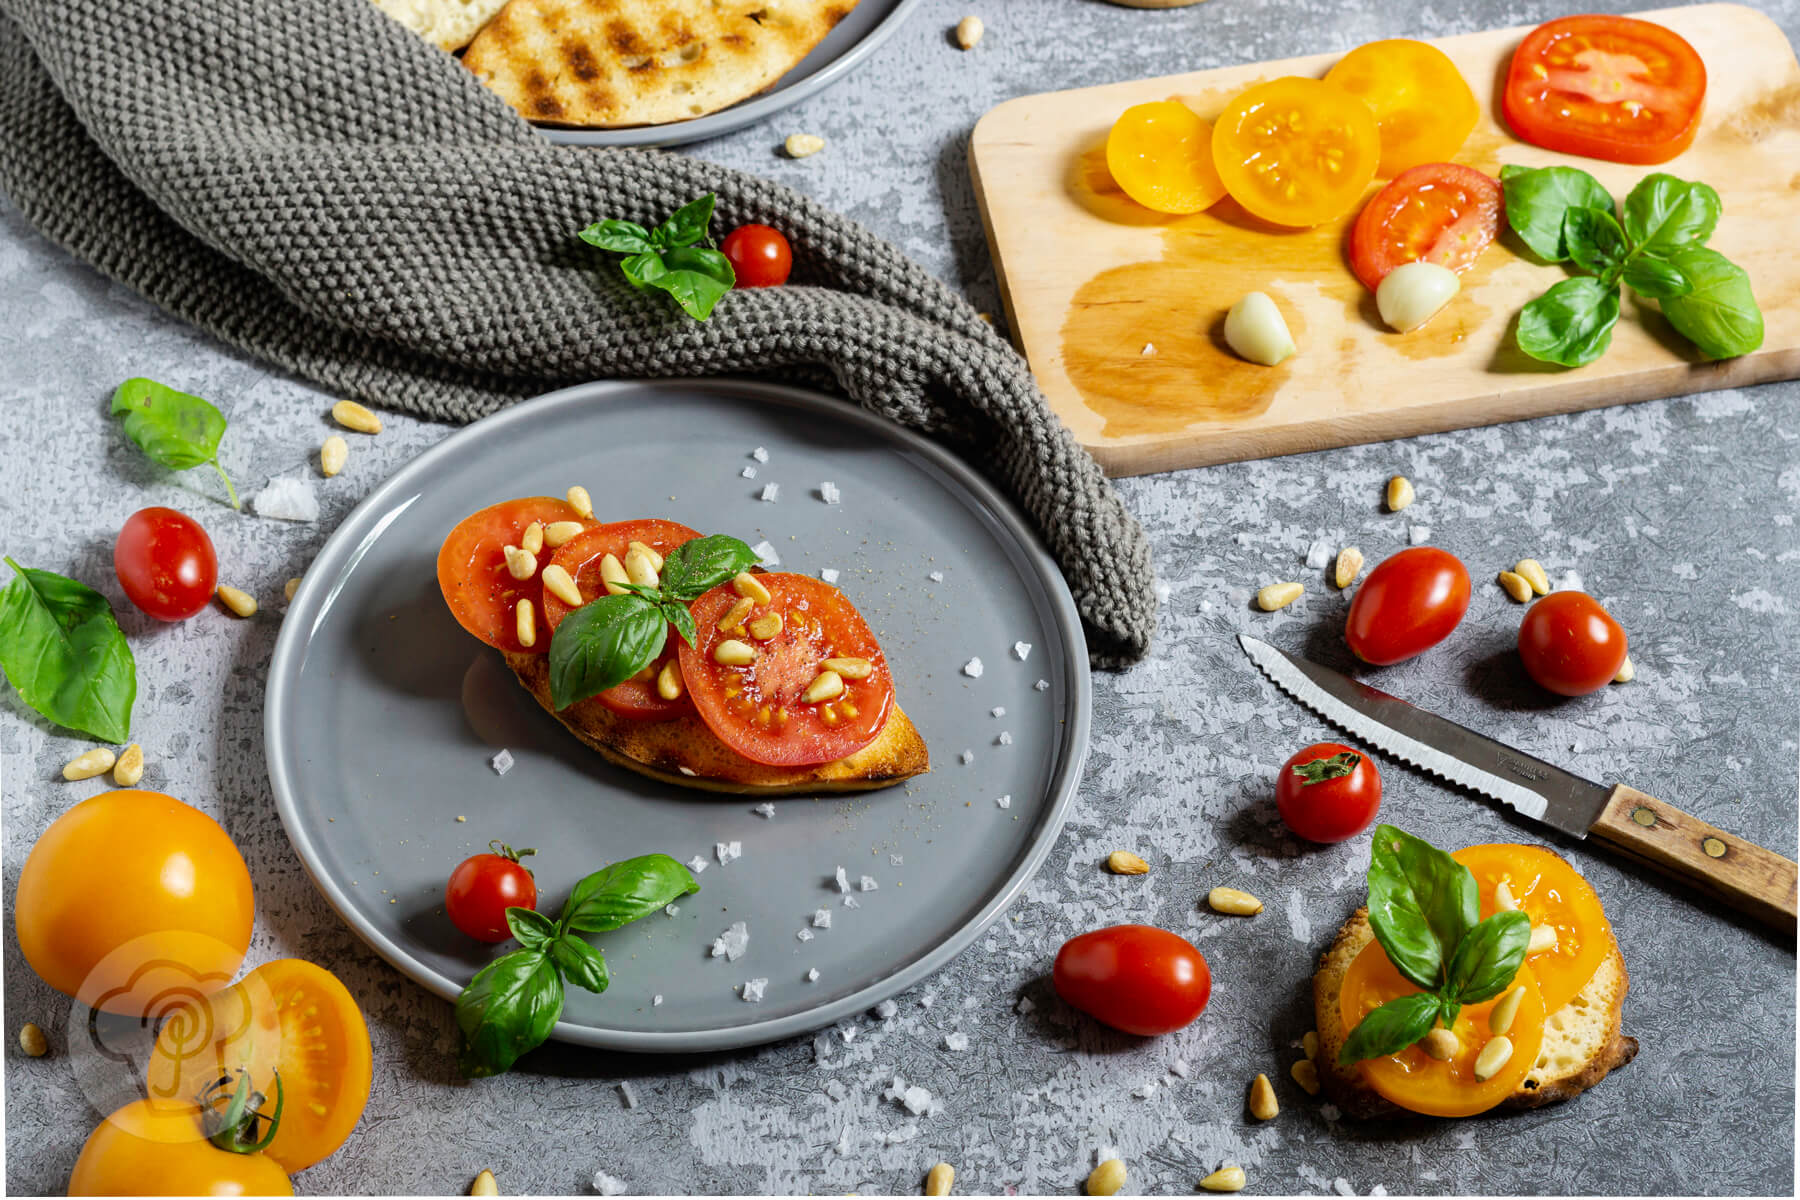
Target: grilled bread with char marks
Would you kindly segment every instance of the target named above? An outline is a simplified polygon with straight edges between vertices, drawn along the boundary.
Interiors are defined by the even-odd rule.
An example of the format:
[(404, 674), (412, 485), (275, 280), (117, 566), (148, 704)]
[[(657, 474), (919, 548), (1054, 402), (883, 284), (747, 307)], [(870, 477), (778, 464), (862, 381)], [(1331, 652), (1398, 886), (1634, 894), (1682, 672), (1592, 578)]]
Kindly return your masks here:
[(506, 0), (373, 0), (377, 8), (445, 51), (454, 52), (469, 44), (479, 31), (505, 4)]

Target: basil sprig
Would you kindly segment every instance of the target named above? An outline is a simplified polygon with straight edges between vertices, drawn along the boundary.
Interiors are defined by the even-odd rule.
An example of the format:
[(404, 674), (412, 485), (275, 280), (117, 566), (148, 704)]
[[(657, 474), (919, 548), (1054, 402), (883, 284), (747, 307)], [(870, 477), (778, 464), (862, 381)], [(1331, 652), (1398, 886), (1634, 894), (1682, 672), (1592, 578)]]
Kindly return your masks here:
[(601, 220), (582, 230), (578, 236), (593, 246), (625, 256), (619, 265), (628, 281), (637, 289), (654, 288), (667, 292), (686, 313), (704, 322), (720, 298), (735, 285), (735, 272), (728, 258), (713, 246), (708, 231), (716, 197), (709, 192), (684, 206), (652, 230), (626, 220)]
[(221, 479), (234, 509), (242, 509), (236, 490), (217, 459), (218, 446), (227, 427), (226, 419), (215, 406), (200, 397), (184, 394), (148, 378), (130, 378), (115, 390), (111, 406), (112, 415), (124, 415), (123, 431), (151, 459), (175, 471), (211, 464)]
[(1418, 1041), (1437, 1024), (1452, 1026), (1462, 1006), (1487, 1000), (1510, 985), (1524, 959), (1530, 940), (1530, 918), (1521, 911), (1498, 912), (1481, 921), (1477, 886), (1470, 871), (1446, 853), (1385, 823), (1375, 829), (1368, 873), (1370, 925), (1395, 968), (1422, 991), (1391, 1000), (1366, 1015), (1350, 1033), (1337, 1058), (1342, 1065), (1394, 1053)]
[(614, 930), (701, 888), (687, 868), (666, 854), (649, 854), (615, 863), (580, 880), (557, 920), (528, 908), (508, 907), (507, 924), (522, 948), (503, 955), (480, 970), (457, 998), (454, 1012), (464, 1040), (458, 1063), (466, 1076), (477, 1079), (505, 1073), (521, 1055), (545, 1042), (562, 1012), (566, 983), (597, 993), (605, 992), (611, 979), (603, 953), (577, 934)]
[(1535, 359), (1575, 367), (1595, 361), (1605, 353), (1621, 309), (1622, 283), (1644, 299), (1657, 301), (1670, 324), (1708, 358), (1723, 359), (1751, 352), (1763, 344), (1763, 319), (1744, 270), (1706, 245), (1722, 213), (1722, 202), (1713, 188), (1660, 172), (1646, 177), (1628, 194), (1620, 217), (1610, 194), (1595, 178), (1573, 167), (1526, 168), (1511, 164), (1501, 170), (1508, 224), (1532, 251), (1549, 262), (1572, 262), (1583, 274), (1560, 282), (1521, 309), (1516, 337), (1521, 350)]
[(692, 646), (698, 633), (687, 607), (694, 599), (760, 561), (748, 544), (727, 535), (710, 535), (679, 545), (665, 557), (658, 587), (630, 584), (626, 593), (603, 596), (570, 612), (554, 630), (549, 653), (549, 682), (554, 706), (558, 711), (617, 685), (649, 666), (662, 653), (671, 623), (685, 642)]
[(54, 723), (114, 744), (127, 741), (136, 691), (135, 660), (106, 597), (76, 580), (50, 572), (25, 568), (6, 558), (15, 575), (0, 593), (0, 668), (26, 704)]

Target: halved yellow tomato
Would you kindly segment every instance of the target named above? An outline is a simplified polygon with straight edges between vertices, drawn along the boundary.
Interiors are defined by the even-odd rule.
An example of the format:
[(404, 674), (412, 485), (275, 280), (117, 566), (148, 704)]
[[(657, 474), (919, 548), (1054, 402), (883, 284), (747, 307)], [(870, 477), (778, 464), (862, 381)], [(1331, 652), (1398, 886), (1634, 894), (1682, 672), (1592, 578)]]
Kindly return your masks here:
[(1256, 85), (1238, 96), (1218, 118), (1212, 132), (1213, 164), (1230, 195), (1255, 216), (1280, 226), (1309, 227), (1335, 219), (1357, 206), (1374, 175), (1381, 156), (1381, 138), (1370, 106), (1338, 85), (1322, 80), (1291, 76)]
[(1481, 844), (1453, 852), (1452, 857), (1471, 871), (1479, 889), (1482, 918), (1500, 910), (1494, 897), (1497, 884), (1504, 880), (1517, 906), (1528, 914), (1534, 926), (1546, 925), (1557, 930), (1557, 946), (1528, 956), (1526, 962), (1537, 979), (1546, 1011), (1554, 1014), (1582, 990), (1611, 951), (1615, 941), (1601, 903), (1592, 886), (1564, 859), (1545, 847), (1520, 844)]
[(1442, 51), (1425, 42), (1408, 39), (1388, 39), (1365, 44), (1351, 51), (1327, 72), (1325, 80), (1360, 98), (1372, 111), (1379, 130), (1381, 146), (1378, 174), (1389, 179), (1419, 164), (1451, 161), (1479, 120), (1480, 107), (1470, 87), (1452, 61)]
[(1175, 100), (1139, 104), (1126, 110), (1114, 123), (1106, 143), (1107, 165), (1116, 183), (1135, 201), (1159, 213), (1190, 214), (1206, 209), (1225, 195), (1225, 187), (1212, 161), (1212, 125)]

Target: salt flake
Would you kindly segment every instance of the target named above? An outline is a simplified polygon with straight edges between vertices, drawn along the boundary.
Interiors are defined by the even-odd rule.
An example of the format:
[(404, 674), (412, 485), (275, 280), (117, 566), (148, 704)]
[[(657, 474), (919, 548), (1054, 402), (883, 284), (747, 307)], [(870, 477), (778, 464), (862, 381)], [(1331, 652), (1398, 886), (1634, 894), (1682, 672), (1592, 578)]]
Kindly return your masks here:
[(953, 1052), (962, 1052), (967, 1050), (969, 1046), (969, 1039), (966, 1033), (960, 1031), (956, 1031), (945, 1035), (944, 1044), (945, 1048)]
[(1431, 527), (1422, 525), (1409, 526), (1409, 543), (1416, 546), (1424, 544), (1430, 540), (1431, 534)]
[(753, 811), (766, 819), (772, 819), (775, 814), (775, 807), (772, 802), (764, 802), (754, 806)]
[(996, 706), (990, 710), (990, 716), (997, 719), (1005, 716), (1006, 709), (1002, 706)]
[(1034, 690), (1041, 692), (1048, 690), (1050, 686), (1049, 682), (1045, 679), (1039, 679), (1034, 685)]
[(847, 1089), (841, 1081), (833, 1080), (826, 1085), (826, 1093), (832, 1100), (843, 1100), (847, 1094)]
[(972, 678), (978, 678), (982, 676), (984, 669), (981, 659), (973, 656), (962, 668), (962, 673), (966, 676)]
[(1191, 1073), (1191, 1068), (1185, 1059), (1178, 1058), (1171, 1063), (1169, 1068), (1172, 1073), (1182, 1078), (1189, 1078)]
[(1139, 1085), (1132, 1093), (1134, 1097), (1141, 1099), (1146, 1099), (1152, 1097), (1157, 1089), (1157, 1084), (1153, 1081)]
[(740, 472), (742, 478), (749, 480), (757, 478), (757, 467), (750, 465), (745, 465)]
[(852, 1145), (852, 1127), (845, 1125), (834, 1148), (841, 1156), (846, 1156), (850, 1153)]
[(1009, 809), (1012, 799), (1010, 794), (1000, 796), (996, 800), (996, 804), (1000, 809)]
[(820, 908), (813, 913), (812, 924), (815, 928), (827, 929), (831, 928), (831, 913), (828, 909)]
[(759, 463), (767, 463), (770, 457), (769, 453), (765, 447), (759, 446), (752, 451), (750, 456)]
[(626, 1193), (626, 1184), (621, 1180), (607, 1173), (603, 1170), (596, 1170), (593, 1177), (593, 1184), (599, 1195), (606, 1196), (618, 1196)]
[(765, 502), (775, 502), (778, 497), (780, 486), (778, 482), (769, 482), (765, 484), (760, 493), (760, 499)]
[(1313, 569), (1322, 569), (1333, 561), (1332, 544), (1322, 540), (1315, 540), (1309, 546), (1304, 559), (1306, 566)]
[(904, 865), (904, 859), (902, 855), (898, 854), (890, 854), (890, 866), (899, 867)]
[(835, 568), (822, 568), (819, 573), (821, 580), (829, 584), (836, 584), (840, 576), (839, 570)]
[(720, 865), (725, 865), (741, 857), (742, 853), (742, 842), (735, 841), (715, 843), (715, 854)]
[(503, 748), (490, 759), (490, 765), (496, 774), (503, 776), (513, 767), (515, 760), (509, 750)]
[(768, 982), (768, 978), (757, 978), (745, 982), (742, 986), (742, 999), (746, 1002), (760, 1002), (764, 996), (764, 992)]
[(767, 566), (779, 565), (780, 561), (779, 555), (771, 543), (765, 539), (752, 547), (752, 552), (757, 555), (760, 565)]
[(655, 994), (653, 997), (653, 1006), (660, 1006), (663, 1004), (664, 998), (662, 994)]
[(805, 942), (813, 940), (814, 936), (810, 929), (803, 928), (798, 930), (796, 935), (798, 940)]
[(1009, 731), (1003, 731), (995, 738), (995, 744), (1003, 746), (1012, 744), (1013, 740), (1012, 736)]
[(928, 573), (928, 580), (934, 583), (942, 583), (945, 577), (942, 571), (934, 570)]
[(810, 968), (805, 977), (808, 982), (816, 982), (820, 977), (820, 973), (817, 968)]
[(304, 478), (295, 476), (274, 478), (258, 493), (253, 502), (256, 514), (267, 518), (299, 522), (316, 521), (320, 514), (320, 506), (312, 484)]
[(1012, 648), (1012, 653), (1018, 661), (1023, 662), (1027, 660), (1033, 647), (1031, 643), (1020, 641), (1016, 641)]
[(865, 874), (860, 877), (858, 885), (859, 889), (864, 892), (870, 892), (878, 889), (878, 883), (873, 877)]
[(635, 1109), (639, 1104), (639, 1100), (634, 1089), (629, 1081), (622, 1081), (617, 1085), (622, 1101), (627, 1109)]
[(897, 1003), (891, 999), (886, 999), (878, 1003), (873, 1011), (876, 1017), (883, 1020), (892, 1019), (897, 1013)]
[(834, 879), (837, 887), (840, 893), (847, 893), (852, 889), (847, 874), (846, 869), (841, 865), (836, 868)]
[(847, 908), (860, 908), (860, 902), (854, 894), (845, 894), (843, 897), (843, 906)]
[(723, 957), (732, 962), (737, 961), (746, 951), (749, 938), (746, 922), (740, 921), (734, 923), (713, 941), (710, 957)]
[(697, 855), (688, 861), (687, 865), (694, 874), (698, 874), (704, 872), (708, 865), (707, 861), (701, 856)]
[(974, 759), (974, 755), (972, 749), (965, 749), (960, 753), (959, 758), (960, 762), (964, 765), (968, 765), (972, 763)]
[(835, 505), (840, 503), (841, 495), (839, 488), (833, 481), (822, 481), (819, 486), (819, 497), (824, 504)]
[(678, 905), (672, 903), (665, 906), (664, 912), (671, 917), (677, 916), (680, 910)]
[(1021, 1015), (1027, 1015), (1034, 1011), (1036, 1007), (1035, 1002), (1028, 996), (1022, 996), (1015, 1006), (1015, 1011)]

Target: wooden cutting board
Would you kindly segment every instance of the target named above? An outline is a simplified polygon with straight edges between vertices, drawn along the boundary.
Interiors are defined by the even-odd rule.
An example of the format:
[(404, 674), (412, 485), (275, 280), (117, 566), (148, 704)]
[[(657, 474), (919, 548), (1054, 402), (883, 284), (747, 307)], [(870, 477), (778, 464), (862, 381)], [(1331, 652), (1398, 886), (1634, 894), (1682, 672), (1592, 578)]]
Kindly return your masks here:
[[(1702, 362), (1656, 311), (1627, 300), (1609, 352), (1597, 363), (1569, 371), (1525, 358), (1513, 343), (1513, 318), (1521, 306), (1565, 276), (1563, 267), (1531, 264), (1508, 249), (1509, 234), (1464, 278), (1462, 293), (1423, 330), (1402, 337), (1380, 325), (1371, 296), (1348, 271), (1342, 247), (1355, 211), (1333, 224), (1297, 233), (1262, 225), (1228, 198), (1201, 215), (1167, 218), (1134, 204), (1113, 183), (1104, 163), (1104, 141), (1113, 118), (1134, 103), (1174, 98), (1211, 120), (1244, 87), (1284, 75), (1322, 76), (1342, 52), (1019, 98), (989, 111), (973, 130), (969, 161), (1013, 334), (1058, 414), (1112, 475), (1128, 475), (1352, 444), (1800, 376), (1800, 65), (1781, 30), (1753, 8), (1716, 3), (1641, 14), (1680, 32), (1698, 49), (1709, 71), (1703, 126), (1690, 150), (1662, 167), (1635, 167), (1557, 155), (1514, 139), (1500, 121), (1496, 96), (1524, 27), (1437, 40), (1483, 100), (1484, 116), (1457, 159), (1494, 174), (1502, 164), (1576, 164), (1599, 178), (1620, 201), (1640, 177), (1657, 169), (1714, 185), (1724, 200), (1724, 216), (1709, 244), (1748, 270), (1767, 325), (1763, 348), (1723, 364)], [(1225, 349), (1221, 329), (1228, 306), (1251, 289), (1269, 292), (1287, 315), (1300, 351), (1276, 369), (1244, 363)]]

